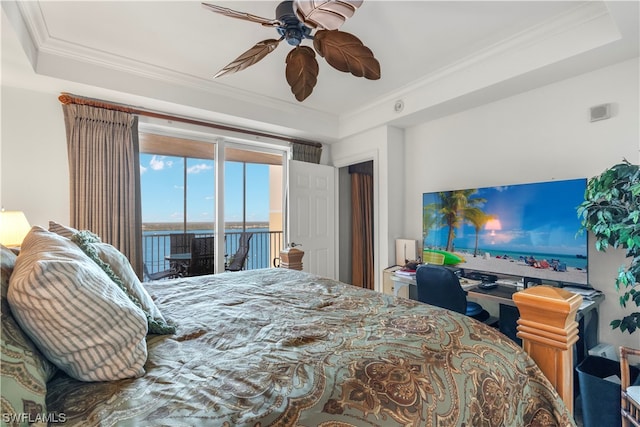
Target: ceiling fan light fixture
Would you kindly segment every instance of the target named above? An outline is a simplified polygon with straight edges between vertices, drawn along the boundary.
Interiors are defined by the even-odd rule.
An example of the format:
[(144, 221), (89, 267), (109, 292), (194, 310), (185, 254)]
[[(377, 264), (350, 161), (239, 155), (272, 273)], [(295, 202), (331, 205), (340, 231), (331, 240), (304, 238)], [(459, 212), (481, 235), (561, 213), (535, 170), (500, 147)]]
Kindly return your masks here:
[[(286, 40), (288, 44), (294, 47), (286, 58), (285, 76), (297, 100), (301, 102), (311, 94), (316, 83), (319, 69), (315, 57), (316, 51), (334, 69), (371, 80), (380, 79), (380, 65), (371, 51), (355, 36), (337, 29), (362, 5), (363, 0), (320, 0), (316, 1), (300, 0), (281, 1), (276, 8), (276, 19), (269, 19), (207, 3), (201, 5), (214, 12), (234, 18), (257, 23), (266, 26), (275, 27), (280, 36), (280, 39), (268, 39), (257, 43), (217, 73), (215, 78), (240, 71), (258, 62), (274, 50), (282, 40)], [(313, 49), (307, 46), (300, 46), (304, 39), (313, 39)], [(312, 36), (313, 28), (318, 28)], [(310, 21), (313, 26), (307, 25)]]
[(286, 40), (289, 45), (296, 46), (300, 45), (305, 38), (311, 38), (310, 34), (312, 30), (299, 20), (294, 12), (294, 8), (293, 1), (283, 1), (276, 7), (276, 18), (281, 24), (281, 26), (277, 28), (278, 33)]

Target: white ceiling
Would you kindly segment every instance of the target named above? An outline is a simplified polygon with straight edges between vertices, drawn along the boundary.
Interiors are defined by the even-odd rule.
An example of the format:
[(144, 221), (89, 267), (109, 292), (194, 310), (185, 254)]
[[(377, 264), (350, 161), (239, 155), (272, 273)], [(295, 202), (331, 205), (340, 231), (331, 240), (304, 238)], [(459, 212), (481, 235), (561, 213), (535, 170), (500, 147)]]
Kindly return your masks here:
[[(320, 67), (318, 82), (311, 96), (301, 103), (294, 98), (286, 82), (284, 60), (291, 47), (284, 42), (265, 59), (239, 73), (212, 79), (216, 72), (259, 41), (278, 37), (274, 28), (215, 14), (193, 1), (3, 1), (2, 83), (19, 86), (33, 83), (35, 78), (56, 78), (54, 87), (66, 91), (83, 90), (79, 95), (99, 97), (141, 105), (259, 129), (330, 142), (380, 124), (406, 125), (471, 107), (616, 62), (638, 56), (638, 1), (611, 2), (549, 1), (367, 1), (341, 29), (357, 36), (373, 51), (381, 66), (381, 80), (371, 81), (337, 71), (317, 56)], [(277, 1), (209, 1), (215, 4), (273, 19)], [(400, 99), (403, 104), (402, 112), (393, 110)]]

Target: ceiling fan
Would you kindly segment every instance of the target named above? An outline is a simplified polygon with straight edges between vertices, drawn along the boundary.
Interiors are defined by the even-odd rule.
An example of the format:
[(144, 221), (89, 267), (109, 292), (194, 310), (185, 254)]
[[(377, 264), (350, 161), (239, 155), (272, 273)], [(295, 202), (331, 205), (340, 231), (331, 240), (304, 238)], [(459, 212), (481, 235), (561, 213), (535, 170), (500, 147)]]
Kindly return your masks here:
[[(201, 3), (205, 8), (223, 15), (256, 23), (276, 29), (281, 38), (260, 41), (218, 72), (214, 78), (240, 71), (258, 62), (274, 50), (283, 39), (290, 45), (294, 47), (286, 57), (286, 79), (296, 99), (301, 102), (311, 94), (316, 84), (319, 70), (318, 63), (315, 58), (315, 52), (324, 57), (328, 64), (339, 71), (348, 72), (355, 76), (375, 80), (380, 79), (380, 66), (373, 54), (356, 36), (338, 29), (362, 4), (364, 0), (295, 0), (281, 2), (276, 8), (275, 19), (264, 18), (254, 15), (207, 3)], [(313, 40), (314, 49), (300, 44), (306, 39)]]

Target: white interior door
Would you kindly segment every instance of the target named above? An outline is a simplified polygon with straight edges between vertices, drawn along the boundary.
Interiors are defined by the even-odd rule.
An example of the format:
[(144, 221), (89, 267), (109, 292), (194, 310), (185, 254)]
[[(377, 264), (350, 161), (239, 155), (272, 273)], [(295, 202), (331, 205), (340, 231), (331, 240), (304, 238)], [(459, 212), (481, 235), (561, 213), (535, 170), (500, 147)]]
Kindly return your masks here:
[(301, 246), (301, 250), (305, 252), (303, 259), (303, 270), (315, 274), (335, 279), (335, 202), (334, 193), (335, 169), (329, 166), (297, 161), (289, 161), (288, 169), (289, 179), (289, 187), (288, 243), (294, 243)]

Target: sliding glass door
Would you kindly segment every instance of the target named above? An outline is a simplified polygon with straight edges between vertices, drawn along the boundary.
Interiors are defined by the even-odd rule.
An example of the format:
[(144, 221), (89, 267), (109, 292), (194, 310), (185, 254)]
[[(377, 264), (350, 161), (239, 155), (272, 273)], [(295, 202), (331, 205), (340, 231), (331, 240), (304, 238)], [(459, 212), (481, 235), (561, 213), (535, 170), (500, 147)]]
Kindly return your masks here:
[[(182, 274), (188, 275), (194, 273), (188, 269), (193, 256), (192, 251), (193, 239), (205, 240), (211, 238), (205, 255), (212, 260), (199, 272), (220, 272), (224, 269), (252, 269), (270, 267), (283, 245), (282, 199), (283, 187), (283, 161), (286, 157), (283, 151), (259, 149), (234, 143), (220, 143), (222, 152), (216, 160), (216, 143), (142, 133), (140, 137), (141, 145), (140, 163), (143, 227), (144, 267), (148, 273), (177, 269)], [(216, 228), (216, 207), (220, 202), (224, 212), (217, 212), (223, 228)], [(223, 245), (217, 241), (216, 230), (222, 234)], [(222, 160), (221, 169), (222, 176), (216, 174), (216, 169)], [(216, 184), (216, 175), (220, 179), (222, 186)]]
[(282, 192), (283, 187), (282, 174), (283, 153), (260, 151), (232, 144), (225, 148), (224, 184), (225, 230), (226, 239), (225, 248), (227, 253), (226, 264), (240, 263), (243, 269), (267, 268), (273, 265), (273, 261), (283, 246), (282, 233), (283, 229), (282, 214), (283, 205)]

